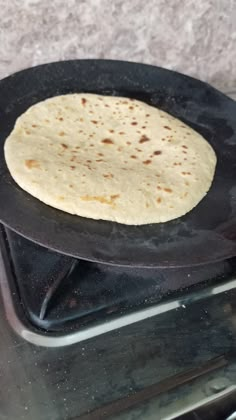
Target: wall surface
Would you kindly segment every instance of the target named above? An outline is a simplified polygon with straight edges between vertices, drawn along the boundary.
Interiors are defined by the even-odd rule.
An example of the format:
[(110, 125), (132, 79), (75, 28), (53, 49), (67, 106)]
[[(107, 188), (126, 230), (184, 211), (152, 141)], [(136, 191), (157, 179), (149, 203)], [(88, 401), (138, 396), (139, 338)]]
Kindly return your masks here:
[(0, 0), (0, 78), (20, 69), (46, 62), (74, 58), (107, 58), (146, 62), (177, 70), (209, 82), (222, 89), (230, 89), (236, 85), (236, 0), (96, 0), (14, 0), (8, 1)]

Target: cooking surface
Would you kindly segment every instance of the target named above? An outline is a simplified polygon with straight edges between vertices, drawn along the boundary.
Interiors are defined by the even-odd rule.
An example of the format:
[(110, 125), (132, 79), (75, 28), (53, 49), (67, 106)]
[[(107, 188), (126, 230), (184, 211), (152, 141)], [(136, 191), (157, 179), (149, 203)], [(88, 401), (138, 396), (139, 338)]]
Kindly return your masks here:
[[(236, 293), (235, 282), (225, 280), (212, 288), (209, 293), (200, 295), (198, 290), (178, 308), (167, 311), (149, 319), (68, 347), (46, 348), (33, 345), (16, 335), (7, 319), (1, 296), (0, 313), (0, 399), (1, 403), (0, 420), (78, 420), (82, 415), (116, 401), (120, 398), (132, 395), (148, 386), (160, 383), (169, 378), (173, 386), (173, 375), (194, 368), (198, 368), (220, 356), (226, 362), (224, 366), (196, 379), (190, 383), (168, 391), (145, 403), (139, 404), (128, 412), (115, 416), (111, 416), (112, 420), (157, 420), (157, 412), (160, 419), (179, 414), (179, 410), (186, 409), (192, 405), (199, 404), (203, 399), (219, 395), (236, 383)], [(5, 282), (1, 266), (0, 271), (0, 284)]]
[[(1, 122), (0, 143), (0, 196), (1, 200), (0, 215), (1, 221), (23, 235), (48, 247), (83, 259), (127, 266), (157, 267), (194, 265), (223, 260), (236, 254), (236, 244), (232, 231), (235, 227), (235, 177), (236, 123), (235, 119), (236, 105), (231, 99), (204, 83), (180, 74), (159, 68), (134, 63), (100, 60), (76, 60), (41, 66), (18, 73), (0, 82), (0, 112)], [(20, 189), (13, 181), (6, 166), (3, 153), (4, 140), (10, 132), (18, 116), (34, 103), (51, 96), (82, 91), (132, 97), (143, 100), (168, 112), (181, 119), (205, 137), (213, 147), (217, 155), (218, 162), (212, 187), (207, 195), (195, 209), (182, 218), (165, 223), (142, 226), (126, 226), (115, 223), (88, 219), (69, 215), (45, 205)]]

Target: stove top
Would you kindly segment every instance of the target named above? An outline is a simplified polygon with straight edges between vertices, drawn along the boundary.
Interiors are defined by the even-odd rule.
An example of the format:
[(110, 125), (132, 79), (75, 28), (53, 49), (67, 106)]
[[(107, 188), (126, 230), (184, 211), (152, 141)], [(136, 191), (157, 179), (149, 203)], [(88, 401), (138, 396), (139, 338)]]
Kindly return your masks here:
[(1, 283), (5, 306), (8, 318), (14, 329), (27, 340), (44, 346), (61, 346), (74, 343), (139, 321), (182, 306), (189, 306), (193, 300), (201, 299), (205, 296), (235, 287), (236, 258), (231, 259), (217, 263), (192, 268), (166, 269), (143, 269), (131, 267), (121, 267), (78, 260), (55, 252), (34, 243), (20, 236), (14, 232), (2, 226), (0, 233), (0, 241), (2, 257), (2, 265), (5, 275), (5, 281)]

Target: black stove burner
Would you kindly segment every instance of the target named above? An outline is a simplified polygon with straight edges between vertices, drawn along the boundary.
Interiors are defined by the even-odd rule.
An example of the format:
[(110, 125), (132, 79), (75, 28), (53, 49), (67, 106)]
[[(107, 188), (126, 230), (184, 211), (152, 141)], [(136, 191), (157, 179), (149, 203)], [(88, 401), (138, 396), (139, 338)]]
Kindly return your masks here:
[(2, 227), (2, 246), (6, 245), (7, 255), (11, 263), (11, 273), (9, 273), (9, 280), (16, 306), (20, 303), (29, 322), (40, 329), (57, 333), (73, 330), (102, 321), (126, 314), (138, 309), (145, 308), (158, 303), (166, 297), (182, 296), (190, 287), (201, 288), (227, 278), (235, 272), (236, 259), (233, 259), (200, 267), (180, 269), (153, 269), (127, 268), (83, 261), (72, 258), (44, 248), (22, 237), (8, 229)]

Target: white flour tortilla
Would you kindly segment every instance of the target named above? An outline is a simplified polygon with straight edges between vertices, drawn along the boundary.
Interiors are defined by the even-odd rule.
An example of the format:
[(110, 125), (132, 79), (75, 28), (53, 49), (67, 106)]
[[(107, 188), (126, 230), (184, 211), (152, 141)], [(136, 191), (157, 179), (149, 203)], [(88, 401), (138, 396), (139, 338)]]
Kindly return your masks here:
[(179, 120), (160, 110), (138, 101), (125, 98), (87, 94), (73, 94), (54, 97), (33, 106), (18, 118), (13, 131), (7, 139), (4, 146), (6, 162), (12, 176), (20, 187), (46, 204), (69, 213), (95, 219), (111, 220), (125, 224), (136, 225), (169, 221), (185, 214), (195, 207), (202, 199), (210, 188), (214, 175), (216, 163), (216, 156), (211, 146), (202, 136)]

